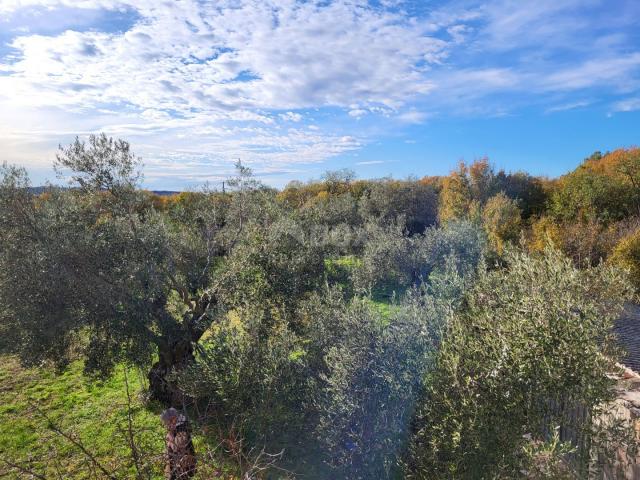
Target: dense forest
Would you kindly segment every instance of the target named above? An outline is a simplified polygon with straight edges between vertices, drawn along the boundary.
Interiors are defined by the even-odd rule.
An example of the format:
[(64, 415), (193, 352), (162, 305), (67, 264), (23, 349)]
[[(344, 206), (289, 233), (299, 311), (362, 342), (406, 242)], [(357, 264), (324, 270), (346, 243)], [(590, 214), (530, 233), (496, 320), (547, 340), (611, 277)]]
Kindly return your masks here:
[[(123, 396), (141, 398), (140, 410), (153, 413), (143, 426), (130, 421), (123, 435), (112, 435), (112, 449), (123, 454), (106, 462), (71, 425), (67, 431), (35, 399), (33, 408), (84, 457), (60, 475), (52, 464), (2, 442), (6, 478), (161, 478), (166, 458), (162, 456), (163, 432), (159, 434), (160, 447), (145, 432), (165, 408), (174, 407), (189, 421), (195, 441), (196, 466), (181, 475), (201, 478), (434, 479), (585, 478), (611, 461), (611, 448), (636, 448), (631, 426), (598, 421), (615, 394), (613, 388), (625, 359), (611, 328), (640, 287), (640, 148), (593, 154), (574, 170), (556, 180), (494, 169), (488, 158), (462, 164), (445, 177), (361, 180), (348, 170), (328, 172), (317, 181), (291, 183), (281, 190), (262, 185), (241, 162), (224, 192), (206, 189), (163, 196), (141, 189), (140, 163), (127, 142), (98, 135), (60, 149), (53, 166), (67, 185), (34, 192), (25, 170), (4, 164), (0, 173), (0, 346), (4, 360), (19, 359), (21, 368), (50, 369), (59, 378), (80, 364), (86, 378), (110, 381), (127, 368), (145, 372), (142, 381), (128, 383)], [(577, 406), (588, 413), (580, 423), (571, 425), (579, 441), (566, 443), (557, 437)], [(9, 424), (0, 435), (12, 436)]]

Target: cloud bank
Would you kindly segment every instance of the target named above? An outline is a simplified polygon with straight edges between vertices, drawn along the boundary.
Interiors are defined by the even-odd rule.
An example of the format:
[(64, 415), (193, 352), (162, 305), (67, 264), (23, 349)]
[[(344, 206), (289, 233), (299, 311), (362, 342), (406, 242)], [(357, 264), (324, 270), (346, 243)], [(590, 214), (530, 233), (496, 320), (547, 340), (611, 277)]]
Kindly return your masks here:
[(346, 0), (320, 1), (280, 0), (4, 0), (0, 5), (0, 138), (12, 157), (43, 168), (53, 145), (74, 135), (101, 130), (130, 139), (146, 160), (148, 182), (181, 186), (201, 178), (227, 175), (230, 161), (240, 158), (264, 174), (298, 171), (304, 166), (356, 151), (382, 134), (445, 115), (491, 115), (508, 113), (526, 105), (541, 104), (548, 113), (582, 102), (586, 93), (595, 98), (617, 94), (610, 111), (628, 110), (637, 96), (640, 50), (632, 48), (633, 20), (640, 18), (637, 2), (618, 1), (613, 13), (604, 1), (543, 0), (534, 4), (512, 0), (439, 2), (437, 8), (426, 2)]

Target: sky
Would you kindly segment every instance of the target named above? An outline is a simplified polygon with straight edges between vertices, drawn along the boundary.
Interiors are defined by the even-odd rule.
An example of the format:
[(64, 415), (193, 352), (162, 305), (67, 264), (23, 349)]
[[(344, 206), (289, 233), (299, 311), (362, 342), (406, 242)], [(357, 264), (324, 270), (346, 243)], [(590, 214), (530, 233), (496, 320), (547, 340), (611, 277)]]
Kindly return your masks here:
[(233, 165), (239, 158), (264, 182), (280, 188), (290, 181), (318, 178), (327, 170), (350, 168), (361, 178), (445, 175), (460, 162), (487, 156), (496, 167), (555, 177), (572, 169), (591, 153), (640, 144), (640, 0), (129, 0), (0, 0), (0, 160), (27, 167), (34, 184), (57, 181), (51, 167), (58, 145), (99, 132), (128, 140), (144, 165), (144, 187), (157, 190), (191, 190), (206, 182), (216, 185), (233, 173)]

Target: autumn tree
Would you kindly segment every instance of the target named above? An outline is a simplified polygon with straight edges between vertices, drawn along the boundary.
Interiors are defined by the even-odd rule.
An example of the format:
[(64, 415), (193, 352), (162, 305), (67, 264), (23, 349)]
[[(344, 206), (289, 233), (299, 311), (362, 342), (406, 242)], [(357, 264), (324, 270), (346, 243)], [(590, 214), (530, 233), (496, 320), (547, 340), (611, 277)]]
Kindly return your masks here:
[(640, 230), (638, 230), (622, 239), (615, 247), (609, 259), (609, 262), (628, 271), (631, 279), (637, 289), (640, 288)]
[(640, 214), (640, 148), (635, 148), (617, 150), (603, 155), (598, 152), (585, 160), (578, 168), (561, 178), (551, 198), (550, 205), (550, 213), (559, 220), (586, 220), (590, 218), (607, 222), (619, 220), (629, 216)]
[(543, 213), (547, 201), (549, 181), (543, 178), (534, 177), (524, 172), (506, 172), (502, 170), (496, 171), (486, 158), (482, 158), (468, 165), (461, 161), (458, 168), (439, 181), (440, 193), (439, 218), (443, 223), (455, 218), (479, 219), (481, 208), (493, 197), (501, 192), (508, 198), (517, 202), (522, 211), (522, 216), (526, 219), (535, 214)]
[(469, 217), (470, 213), (477, 210), (477, 201), (474, 206), (474, 201), (471, 182), (468, 173), (468, 168), (462, 161), (458, 168), (442, 180), (442, 187), (440, 193), (438, 214), (440, 222), (446, 222), (453, 219)]
[(548, 194), (547, 190), (549, 182), (546, 178), (535, 177), (525, 172), (520, 171), (508, 173), (501, 169), (496, 175), (496, 189), (505, 193), (508, 198), (518, 201), (519, 206), (522, 210), (522, 214), (523, 218), (527, 219), (533, 215), (539, 215), (545, 211)]
[(522, 224), (521, 211), (516, 201), (509, 198), (502, 192), (489, 199), (483, 209), (482, 214), (483, 224), (489, 240), (496, 252), (502, 253), (504, 247), (507, 242), (513, 242), (517, 240), (520, 233)]

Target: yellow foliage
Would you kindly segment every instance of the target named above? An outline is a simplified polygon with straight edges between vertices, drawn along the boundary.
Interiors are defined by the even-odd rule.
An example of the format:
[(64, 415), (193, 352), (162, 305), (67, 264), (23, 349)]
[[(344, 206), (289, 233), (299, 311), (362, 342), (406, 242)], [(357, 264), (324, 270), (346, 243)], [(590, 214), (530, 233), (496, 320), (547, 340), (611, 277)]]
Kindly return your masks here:
[(488, 200), (482, 212), (482, 221), (489, 240), (491, 244), (497, 253), (501, 254), (506, 243), (517, 240), (520, 233), (522, 220), (521, 217), (521, 211), (516, 202), (508, 197), (503, 193), (499, 193)]
[(324, 190), (318, 193), (316, 197), (320, 200), (323, 201), (329, 200), (328, 199), (330, 195), (328, 191)]
[(640, 289), (640, 230), (637, 230), (621, 240), (614, 248), (609, 260), (612, 264), (629, 271), (631, 279), (637, 289)]
[(534, 221), (531, 226), (531, 233), (529, 241), (529, 249), (533, 252), (543, 252), (547, 246), (554, 246), (558, 248), (562, 245), (562, 232), (560, 227), (551, 217), (543, 216)]
[(461, 163), (458, 170), (453, 172), (442, 180), (442, 189), (440, 193), (439, 218), (443, 223), (456, 218), (466, 218), (472, 201), (472, 195), (469, 183), (468, 174), (468, 170), (465, 164)]
[(613, 151), (601, 157), (597, 157), (589, 159), (582, 165), (587, 169), (595, 173), (603, 174), (611, 176), (624, 178), (633, 182), (640, 166), (640, 148), (634, 147), (630, 148), (621, 148)]

